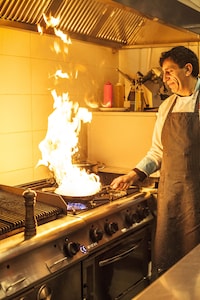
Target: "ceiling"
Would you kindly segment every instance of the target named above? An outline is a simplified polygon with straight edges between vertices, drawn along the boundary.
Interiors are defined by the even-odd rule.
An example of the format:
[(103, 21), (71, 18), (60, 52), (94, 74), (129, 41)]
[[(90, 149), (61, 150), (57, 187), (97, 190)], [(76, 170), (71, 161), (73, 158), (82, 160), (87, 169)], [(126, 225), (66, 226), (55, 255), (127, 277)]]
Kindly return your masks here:
[[(70, 35), (70, 37), (118, 49), (130, 47), (144, 47), (174, 43), (183, 43), (200, 41), (200, 11), (192, 8), (182, 3), (187, 1), (167, 0), (105, 0), (10, 0), (0, 0), (0, 26), (14, 27), (28, 30), (37, 31), (37, 23), (45, 28), (45, 32), (49, 34), (53, 33), (51, 29), (46, 27), (44, 22), (43, 13), (47, 16), (60, 17), (58, 28)], [(199, 0), (189, 0), (186, 2), (195, 2), (199, 2)]]

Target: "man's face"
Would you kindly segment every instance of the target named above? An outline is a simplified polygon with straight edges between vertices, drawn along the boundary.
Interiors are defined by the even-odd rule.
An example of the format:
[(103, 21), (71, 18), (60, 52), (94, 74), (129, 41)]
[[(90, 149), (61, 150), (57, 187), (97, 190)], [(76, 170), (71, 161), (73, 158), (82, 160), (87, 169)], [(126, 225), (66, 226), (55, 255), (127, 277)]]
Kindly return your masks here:
[(179, 67), (174, 61), (169, 58), (163, 62), (162, 71), (163, 69), (163, 81), (168, 85), (172, 92), (180, 95), (184, 95), (186, 88), (187, 90), (188, 79), (191, 72), (188, 72), (188, 70), (187, 65), (189, 64), (186, 65), (182, 68)]

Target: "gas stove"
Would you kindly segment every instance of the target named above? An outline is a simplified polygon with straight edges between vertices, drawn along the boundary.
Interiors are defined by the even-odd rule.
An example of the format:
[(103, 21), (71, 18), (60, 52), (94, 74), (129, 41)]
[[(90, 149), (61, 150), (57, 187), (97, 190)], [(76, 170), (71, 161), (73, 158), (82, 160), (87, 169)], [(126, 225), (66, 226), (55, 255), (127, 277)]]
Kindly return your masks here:
[[(76, 215), (109, 203), (131, 194), (136, 194), (141, 189), (137, 186), (131, 186), (128, 190), (124, 191), (115, 190), (111, 189), (109, 184), (105, 184), (104, 182), (108, 182), (108, 180), (104, 181), (106, 177), (101, 176), (101, 182), (103, 182), (101, 190), (97, 193), (93, 195), (89, 196), (85, 196), (81, 197), (81, 196), (76, 197), (72, 196), (67, 196), (59, 195), (59, 198), (63, 200), (64, 203), (66, 203), (67, 214), (71, 214)], [(31, 189), (43, 194), (46, 193), (52, 196), (58, 196), (53, 192), (57, 189), (57, 184), (53, 178), (45, 179), (38, 181), (23, 184), (17, 187), (25, 189)]]
[[(102, 192), (91, 199), (78, 199), (78, 202), (70, 201), (67, 202), (62, 196), (54, 194), (51, 189), (55, 187), (55, 181), (43, 179), (39, 181), (26, 184), (16, 187), (0, 186), (0, 206), (1, 211), (13, 211), (10, 215), (11, 220), (3, 219), (4, 215), (1, 214), (0, 217), (4, 223), (11, 223), (8, 229), (4, 224), (0, 249), (1, 254), (0, 261), (0, 299), (13, 299), (13, 295), (17, 295), (23, 292), (30, 290), (34, 285), (46, 280), (75, 265), (80, 264), (92, 255), (105, 248), (109, 248), (112, 243), (128, 236), (153, 222), (153, 216), (149, 208), (149, 201), (151, 201), (151, 195), (147, 192), (143, 192), (137, 187), (131, 187), (127, 192), (112, 192), (106, 184)], [(36, 234), (27, 240), (24, 235), (25, 217), (24, 198), (22, 195), (27, 189), (36, 191), (36, 202), (35, 207), (36, 225)], [(16, 210), (16, 202), (20, 203), (19, 208)], [(14, 212), (16, 217), (12, 220)], [(11, 204), (6, 206), (6, 201)], [(22, 299), (33, 299), (31, 297)]]

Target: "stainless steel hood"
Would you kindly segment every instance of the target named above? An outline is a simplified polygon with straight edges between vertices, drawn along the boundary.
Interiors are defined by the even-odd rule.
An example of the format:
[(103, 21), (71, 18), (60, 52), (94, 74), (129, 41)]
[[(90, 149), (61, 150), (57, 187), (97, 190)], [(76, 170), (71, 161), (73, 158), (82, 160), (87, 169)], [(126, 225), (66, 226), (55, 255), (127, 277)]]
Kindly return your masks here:
[(188, 30), (197, 34), (200, 34), (200, 0), (152, 0), (153, 1), (145, 0), (115, 0), (118, 2), (129, 7), (134, 9), (148, 17), (152, 19), (156, 19), (159, 21), (171, 26)]
[[(27, 30), (37, 31), (37, 24), (44, 26), (43, 13), (47, 16), (60, 17), (60, 22), (58, 28), (70, 35), (70, 37), (118, 49), (129, 47), (143, 47), (167, 44), (195, 42), (200, 41), (200, 12), (189, 7), (176, 0), (113, 0), (18, 0), (0, 0), (0, 26), (16, 27)], [(45, 33), (52, 34), (51, 29), (46, 28)]]

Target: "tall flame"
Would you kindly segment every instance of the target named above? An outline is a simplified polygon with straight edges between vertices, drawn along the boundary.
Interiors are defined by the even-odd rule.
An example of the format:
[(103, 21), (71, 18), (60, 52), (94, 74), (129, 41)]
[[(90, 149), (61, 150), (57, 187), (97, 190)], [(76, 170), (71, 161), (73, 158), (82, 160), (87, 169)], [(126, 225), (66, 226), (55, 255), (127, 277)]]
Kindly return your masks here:
[[(54, 176), (58, 185), (56, 193), (69, 196), (85, 196), (92, 195), (99, 191), (101, 187), (100, 178), (95, 173), (88, 174), (86, 170), (80, 168), (73, 164), (73, 155), (78, 152), (78, 141), (81, 128), (81, 123), (91, 122), (92, 118), (92, 113), (85, 108), (79, 106), (77, 102), (73, 103), (70, 99), (68, 92), (61, 95), (58, 95), (55, 89), (51, 93), (54, 99), (54, 110), (48, 118), (48, 127), (46, 135), (43, 141), (39, 144), (39, 148), (42, 154), (41, 160), (39, 160), (38, 165), (43, 165), (47, 166)], [(71, 44), (70, 38), (59, 30), (55, 28), (54, 29), (55, 34), (65, 43)], [(47, 26), (55, 27), (59, 24), (59, 20), (57, 20), (51, 16), (48, 19), (45, 15), (44, 18)], [(57, 79), (69, 79), (71, 76), (61, 70), (57, 70), (53, 76)], [(60, 50), (55, 43), (57, 54)], [(42, 33), (42, 29), (39, 25), (38, 27)], [(75, 78), (79, 75), (76, 71)]]

